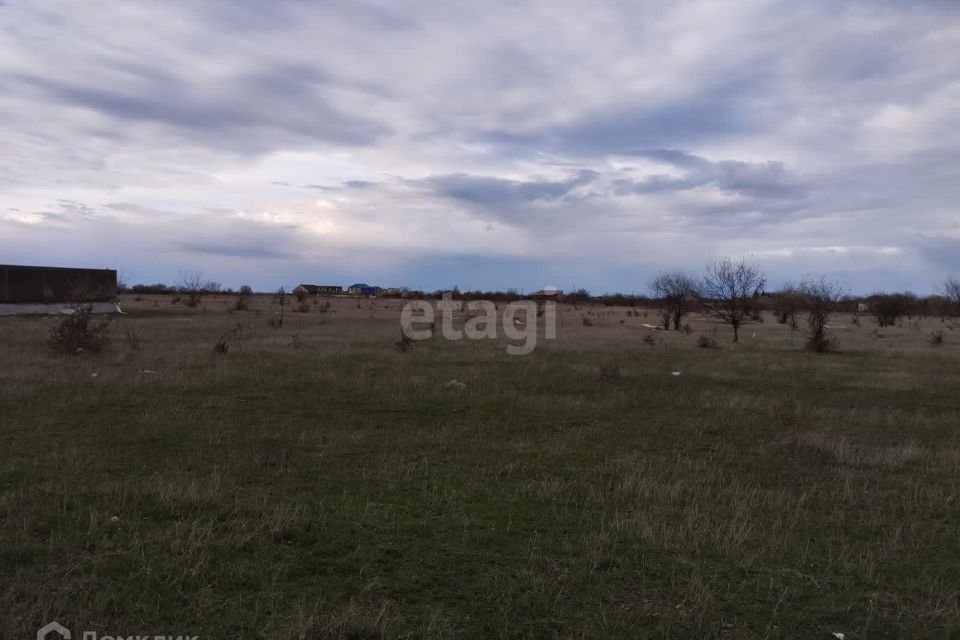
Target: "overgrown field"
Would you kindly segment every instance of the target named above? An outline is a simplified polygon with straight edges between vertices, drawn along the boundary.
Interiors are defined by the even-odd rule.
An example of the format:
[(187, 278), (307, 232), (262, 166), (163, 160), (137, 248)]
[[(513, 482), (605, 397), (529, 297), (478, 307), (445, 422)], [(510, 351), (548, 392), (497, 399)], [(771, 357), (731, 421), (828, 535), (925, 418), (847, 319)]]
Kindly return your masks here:
[[(520, 358), (505, 354), (506, 341), (430, 340), (399, 352), (399, 301), (337, 301), (323, 314), (318, 304), (299, 314), (292, 303), (279, 329), (268, 297), (258, 297), (247, 311), (227, 312), (232, 299), (221, 296), (191, 310), (163, 298), (123, 301), (128, 314), (113, 321), (110, 347), (101, 354), (58, 355), (47, 346), (56, 318), (0, 318), (0, 638), (33, 638), (38, 627), (54, 618), (79, 635), (195, 635), (213, 638), (831, 638), (941, 638), (960, 637), (960, 332), (938, 318), (878, 331), (869, 319), (833, 318), (839, 353), (815, 354), (802, 350), (803, 334), (771, 321), (746, 326), (735, 349), (728, 329), (694, 316), (691, 333), (649, 331), (657, 314), (602, 307), (564, 307), (557, 339)], [(216, 340), (240, 323), (244, 330), (226, 338), (227, 353), (214, 353)], [(696, 348), (701, 334), (718, 340), (720, 349)], [(933, 330), (943, 330), (944, 346), (927, 343)]]

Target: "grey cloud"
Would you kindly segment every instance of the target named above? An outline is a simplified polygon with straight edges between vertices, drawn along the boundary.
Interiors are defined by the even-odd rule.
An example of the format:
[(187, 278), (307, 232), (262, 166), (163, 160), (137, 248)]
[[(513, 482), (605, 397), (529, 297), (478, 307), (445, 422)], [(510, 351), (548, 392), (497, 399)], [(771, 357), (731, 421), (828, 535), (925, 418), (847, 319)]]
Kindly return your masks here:
[(179, 243), (178, 247), (186, 251), (222, 256), (235, 257), (278, 258), (296, 258), (299, 254), (281, 248), (266, 246), (260, 243), (247, 244), (232, 242), (216, 242), (189, 241)]
[(124, 62), (118, 68), (127, 79), (118, 78), (107, 86), (76, 80), (65, 80), (20, 73), (13, 79), (22, 85), (39, 90), (45, 99), (62, 105), (84, 107), (121, 122), (152, 122), (168, 126), (181, 135), (213, 147), (251, 151), (261, 151), (282, 143), (296, 147), (310, 141), (352, 145), (369, 145), (388, 132), (386, 125), (361, 116), (345, 114), (330, 104), (324, 95), (324, 87), (329, 81), (322, 71), (303, 65), (276, 66), (242, 73), (200, 85), (175, 76)]
[(649, 152), (638, 152), (637, 155), (664, 162), (688, 171), (683, 177), (651, 176), (641, 181), (619, 181), (619, 189), (629, 186), (632, 192), (639, 193), (673, 190), (684, 190), (712, 184), (723, 192), (761, 198), (798, 198), (806, 194), (810, 188), (788, 172), (782, 162), (774, 161), (756, 163), (728, 160), (713, 162), (685, 152), (670, 150), (654, 150)]
[[(423, 228), (457, 230), (461, 247), (478, 226), (457, 227), (466, 215), (580, 240), (589, 230), (598, 265), (596, 279), (614, 290), (634, 267), (620, 264), (642, 237), (679, 230), (675, 259), (700, 260), (705, 247), (736, 251), (788, 246), (906, 246), (931, 271), (958, 268), (954, 222), (960, 197), (956, 30), (960, 7), (954, 0), (736, 3), (717, 11), (715, 3), (696, 1), (645, 6), (618, 0), (589, 10), (572, 1), (542, 6), (494, 0), (484, 5), (348, 0), (207, 0), (197, 3), (150, 2), (84, 12), (71, 4), (0, 1), (5, 25), (0, 31), (0, 131), (7, 153), (0, 161), (0, 188), (22, 244), (63, 252), (63, 228), (88, 231), (90, 252), (103, 251), (101, 229), (124, 229), (132, 252), (216, 263), (218, 257), (303, 257), (303, 231), (241, 219), (233, 209), (254, 212), (276, 207), (277, 218), (303, 224), (331, 222), (330, 252), (364, 233), (377, 242), (394, 232), (399, 243)], [(466, 287), (475, 267), (460, 258), (443, 271)], [(537, 268), (561, 277), (572, 265), (541, 260)], [(869, 274), (877, 261), (867, 251), (849, 266)], [(659, 170), (617, 168), (639, 158), (668, 166)], [(517, 232), (517, 250), (543, 251), (551, 242), (527, 248)], [(355, 259), (375, 263), (372, 251)]]
[(478, 136), (483, 141), (513, 149), (539, 149), (582, 156), (629, 155), (646, 148), (696, 144), (757, 132), (762, 128), (763, 114), (750, 102), (763, 88), (763, 76), (753, 77), (695, 91), (686, 96), (645, 103), (621, 102), (596, 112), (586, 114), (571, 123), (526, 131), (494, 130), (482, 133)]
[(932, 237), (924, 237), (913, 244), (921, 257), (936, 267), (951, 275), (960, 273), (960, 237), (940, 236)]
[(463, 173), (434, 176), (423, 181), (424, 185), (433, 190), (440, 196), (484, 207), (498, 207), (515, 206), (538, 201), (554, 201), (563, 197), (579, 187), (589, 184), (597, 178), (599, 174), (590, 170), (580, 170), (566, 180), (556, 181), (539, 180), (522, 181), (482, 176), (468, 175)]

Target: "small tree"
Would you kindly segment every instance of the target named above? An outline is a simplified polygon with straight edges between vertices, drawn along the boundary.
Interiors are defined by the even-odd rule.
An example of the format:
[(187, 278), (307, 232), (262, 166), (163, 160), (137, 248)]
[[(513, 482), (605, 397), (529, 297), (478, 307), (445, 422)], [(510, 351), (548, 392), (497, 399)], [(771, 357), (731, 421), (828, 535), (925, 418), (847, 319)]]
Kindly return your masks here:
[(271, 326), (278, 329), (283, 327), (285, 307), (287, 302), (286, 297), (286, 293), (284, 287), (280, 287), (273, 299), (273, 301), (277, 308), (276, 313), (278, 317), (272, 318), (270, 321)]
[(902, 294), (881, 294), (873, 296), (871, 307), (871, 311), (880, 327), (885, 327), (894, 326), (900, 318), (906, 313), (907, 306), (907, 297)]
[(202, 272), (188, 271), (181, 272), (179, 282), (177, 288), (179, 292), (185, 299), (185, 304), (189, 307), (197, 307), (201, 303), (206, 283)]
[(234, 309), (238, 311), (247, 310), (249, 298), (252, 294), (252, 290), (250, 286), (246, 285), (241, 285), (237, 298), (234, 305)]
[(960, 278), (950, 277), (944, 283), (943, 289), (944, 293), (954, 314), (960, 313)]
[(661, 317), (664, 330), (669, 330), (672, 323), (674, 330), (679, 330), (682, 317), (689, 311), (695, 296), (696, 284), (692, 278), (679, 271), (659, 273), (650, 283), (650, 288), (662, 304)]
[(830, 315), (834, 310), (842, 295), (842, 290), (837, 283), (828, 282), (824, 277), (818, 280), (807, 279), (801, 282), (798, 290), (803, 300), (803, 305), (807, 312), (807, 318), (809, 330), (807, 342), (807, 348), (812, 351), (821, 352), (829, 351), (833, 345), (833, 341), (826, 338), (825, 331)]
[(803, 302), (803, 296), (794, 285), (788, 283), (783, 286), (779, 292), (775, 293), (772, 297), (773, 310), (776, 320), (780, 324), (789, 324), (792, 330), (797, 330), (797, 313), (802, 310)]
[(734, 332), (733, 342), (738, 342), (740, 326), (749, 320), (765, 285), (766, 278), (758, 266), (747, 263), (744, 259), (734, 262), (729, 257), (708, 266), (706, 273), (700, 281), (696, 291), (704, 314), (731, 325)]
[(75, 354), (90, 352), (96, 353), (102, 351), (108, 344), (107, 329), (111, 321), (108, 317), (95, 321), (91, 304), (81, 304), (74, 308), (73, 313), (65, 317), (54, 330), (49, 341), (50, 347), (56, 351), (66, 354)]

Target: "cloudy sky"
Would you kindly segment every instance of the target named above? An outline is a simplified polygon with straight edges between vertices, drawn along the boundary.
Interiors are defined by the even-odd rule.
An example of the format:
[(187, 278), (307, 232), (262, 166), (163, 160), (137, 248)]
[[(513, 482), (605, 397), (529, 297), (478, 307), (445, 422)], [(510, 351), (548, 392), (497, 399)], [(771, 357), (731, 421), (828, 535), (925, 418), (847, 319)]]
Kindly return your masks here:
[(182, 270), (194, 270), (234, 288), (246, 282), (264, 290), (303, 281), (342, 284), (363, 281), (389, 286), (483, 288), (585, 287), (594, 291), (643, 291), (652, 272), (672, 267), (698, 272), (713, 258), (747, 256), (764, 266), (773, 283), (826, 274), (856, 292), (898, 288), (930, 293), (948, 274), (960, 275), (960, 3), (950, 0), (838, 0), (442, 2), (391, 0), (227, 0), (107, 2), (0, 0), (0, 262), (117, 268), (128, 282), (175, 281)]

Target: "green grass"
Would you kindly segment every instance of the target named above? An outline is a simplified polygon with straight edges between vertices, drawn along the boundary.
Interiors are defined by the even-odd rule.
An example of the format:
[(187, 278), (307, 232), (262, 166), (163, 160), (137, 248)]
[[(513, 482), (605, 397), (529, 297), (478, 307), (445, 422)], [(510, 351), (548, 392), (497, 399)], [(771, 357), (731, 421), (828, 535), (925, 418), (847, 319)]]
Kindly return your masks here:
[[(341, 308), (337, 314), (289, 314), (283, 330), (273, 331), (264, 315), (143, 306), (115, 326), (112, 350), (94, 357), (57, 357), (44, 346), (51, 319), (4, 319), (0, 331), (0, 638), (27, 638), (50, 619), (101, 635), (184, 634), (212, 638), (477, 638), (481, 637), (824, 638), (839, 630), (849, 638), (943, 638), (960, 636), (960, 423), (960, 354), (949, 340), (943, 349), (922, 348), (923, 333), (886, 330), (882, 343), (864, 330), (842, 336), (840, 354), (805, 354), (788, 328), (761, 325), (764, 335), (731, 351), (721, 329), (721, 350), (696, 349), (697, 334), (664, 333), (652, 348), (637, 330), (601, 319), (590, 328), (571, 315), (557, 340), (524, 357), (506, 356), (503, 343), (429, 341), (401, 354), (391, 347), (398, 333), (394, 310)], [(211, 353), (218, 336), (241, 320), (247, 324), (243, 352)], [(131, 352), (121, 338), (126, 327), (138, 331), (143, 347)], [(600, 365), (619, 365), (619, 378), (598, 381)], [(461, 392), (441, 389), (450, 378), (467, 384)]]

